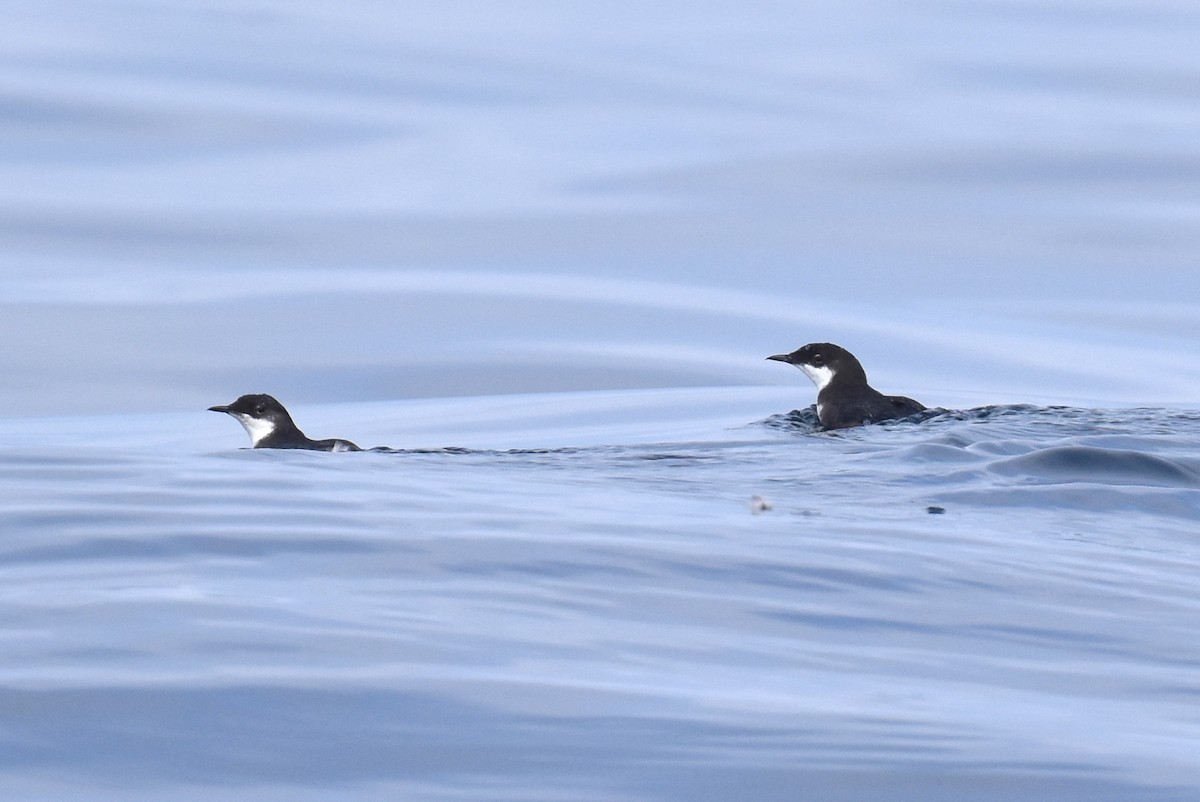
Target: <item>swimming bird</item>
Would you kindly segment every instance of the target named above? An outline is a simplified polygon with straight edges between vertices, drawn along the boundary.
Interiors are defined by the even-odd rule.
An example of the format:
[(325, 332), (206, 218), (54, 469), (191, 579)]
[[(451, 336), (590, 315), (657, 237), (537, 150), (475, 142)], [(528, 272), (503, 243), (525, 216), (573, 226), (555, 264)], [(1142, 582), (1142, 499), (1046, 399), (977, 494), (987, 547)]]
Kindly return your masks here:
[(352, 442), (342, 439), (311, 440), (295, 424), (284, 406), (269, 394), (251, 394), (241, 396), (233, 404), (209, 407), (209, 411), (226, 413), (238, 420), (250, 436), (253, 448), (302, 449), (337, 452), (362, 450)]
[(788, 354), (771, 355), (767, 359), (789, 363), (799, 368), (813, 381), (818, 390), (817, 413), (822, 426), (827, 429), (840, 429), (905, 417), (927, 408), (909, 397), (884, 395), (869, 386), (865, 372), (857, 358), (840, 346), (830, 343), (810, 343)]

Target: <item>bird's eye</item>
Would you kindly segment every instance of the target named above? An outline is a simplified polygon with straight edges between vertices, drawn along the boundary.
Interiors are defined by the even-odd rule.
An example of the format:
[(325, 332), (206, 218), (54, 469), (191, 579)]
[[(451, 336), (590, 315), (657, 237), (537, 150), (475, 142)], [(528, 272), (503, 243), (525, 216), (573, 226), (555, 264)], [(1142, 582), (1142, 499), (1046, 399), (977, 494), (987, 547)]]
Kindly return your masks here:
[(255, 415), (263, 415), (266, 410), (265, 405), (260, 404), (255, 407)]
[(825, 358), (820, 354), (815, 354), (812, 358), (812, 365), (819, 367), (823, 366), (825, 362)]

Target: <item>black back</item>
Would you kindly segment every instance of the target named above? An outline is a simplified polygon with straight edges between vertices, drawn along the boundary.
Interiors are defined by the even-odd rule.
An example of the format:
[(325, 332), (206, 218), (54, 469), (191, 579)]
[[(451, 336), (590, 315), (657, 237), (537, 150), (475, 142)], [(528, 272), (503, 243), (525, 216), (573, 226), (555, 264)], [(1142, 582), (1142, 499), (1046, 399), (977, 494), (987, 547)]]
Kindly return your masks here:
[(270, 427), (270, 432), (253, 443), (253, 448), (298, 449), (329, 451), (360, 451), (359, 447), (346, 439), (311, 440), (295, 424), (290, 415), (281, 403), (272, 396), (264, 394), (248, 394), (240, 397), (230, 405), (209, 407), (210, 411), (224, 412), (238, 419), (253, 437), (256, 424), (261, 421), (264, 429)]
[[(819, 420), (826, 429), (840, 429), (905, 417), (925, 409), (924, 405), (910, 398), (901, 396), (887, 396), (870, 387), (865, 371), (856, 357), (844, 348), (832, 343), (810, 343), (789, 354), (774, 355), (767, 359), (786, 362), (801, 368), (819, 387), (817, 406)], [(819, 385), (824, 378), (827, 383)]]

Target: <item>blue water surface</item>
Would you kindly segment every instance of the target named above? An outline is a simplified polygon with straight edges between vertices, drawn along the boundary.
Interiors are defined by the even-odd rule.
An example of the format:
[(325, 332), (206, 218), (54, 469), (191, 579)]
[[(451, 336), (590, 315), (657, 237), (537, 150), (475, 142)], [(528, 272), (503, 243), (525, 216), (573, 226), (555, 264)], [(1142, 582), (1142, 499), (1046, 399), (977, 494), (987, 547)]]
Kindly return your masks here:
[[(991, 0), (975, 2), (487, 2), (14, 0), (0, 29), (0, 605), (0, 781), (4, 798), (28, 800), (966, 800), (1194, 800), (1200, 797), (1200, 360), (1198, 8), (1176, 0)], [(765, 356), (826, 339), (859, 354), (876, 386), (935, 408), (912, 419), (830, 434), (815, 430), (809, 381)], [(235, 422), (204, 410), (253, 391), (279, 396), (308, 434), (393, 450), (342, 454), (252, 451)]]
[[(733, 799), (1194, 799), (1200, 675), (1196, 518), (1200, 515), (1200, 412), (995, 406), (834, 433), (814, 433), (811, 410), (750, 419), (741, 410), (771, 403), (776, 391), (681, 390), (530, 396), (527, 416), (507, 415), (532, 448), (480, 448), (468, 420), (459, 448), (335, 454), (237, 449), (245, 434), (221, 416), (222, 431), (189, 431), (189, 414), (79, 419), (68, 434), (51, 419), (5, 425), (0, 462), (4, 619), (4, 784), (27, 799), (77, 793), (102, 798)], [(408, 418), (452, 428), (446, 402), (327, 407), (350, 436)], [(88, 441), (86, 431), (135, 433), (137, 445)], [(585, 424), (546, 428), (555, 415)], [(622, 422), (643, 436), (618, 438)]]

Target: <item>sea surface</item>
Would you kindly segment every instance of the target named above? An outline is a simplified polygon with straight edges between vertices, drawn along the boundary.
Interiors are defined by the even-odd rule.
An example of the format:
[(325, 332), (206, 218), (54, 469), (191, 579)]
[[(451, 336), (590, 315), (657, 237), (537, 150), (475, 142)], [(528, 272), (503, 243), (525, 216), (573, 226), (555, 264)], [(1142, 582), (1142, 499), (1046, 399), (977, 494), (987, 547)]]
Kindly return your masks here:
[[(578, 3), (492, 2), (13, 0), (0, 27), (0, 773), (4, 800), (371, 800), (545, 802), (808, 800), (1187, 802), (1200, 799), (1200, 54), (1200, 7), (1177, 1), (1051, 0)], [(911, 419), (832, 433), (817, 430), (808, 379), (765, 356), (826, 339), (857, 353), (877, 387), (932, 407)], [(377, 450), (349, 453), (252, 450), (237, 422), (205, 410), (252, 391), (275, 394), (312, 438), (343, 437)]]

